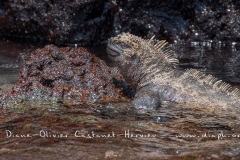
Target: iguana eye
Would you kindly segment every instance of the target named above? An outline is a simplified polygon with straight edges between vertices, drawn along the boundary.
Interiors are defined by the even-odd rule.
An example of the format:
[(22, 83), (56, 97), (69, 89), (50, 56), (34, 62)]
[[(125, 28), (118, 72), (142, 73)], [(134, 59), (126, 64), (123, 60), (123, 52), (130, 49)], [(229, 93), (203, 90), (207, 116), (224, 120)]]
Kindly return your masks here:
[(127, 43), (125, 43), (121, 41), (118, 41), (114, 43), (118, 45), (123, 49), (127, 49), (132, 47)]
[(124, 48), (130, 48), (130, 46), (125, 43), (123, 43), (120, 45)]

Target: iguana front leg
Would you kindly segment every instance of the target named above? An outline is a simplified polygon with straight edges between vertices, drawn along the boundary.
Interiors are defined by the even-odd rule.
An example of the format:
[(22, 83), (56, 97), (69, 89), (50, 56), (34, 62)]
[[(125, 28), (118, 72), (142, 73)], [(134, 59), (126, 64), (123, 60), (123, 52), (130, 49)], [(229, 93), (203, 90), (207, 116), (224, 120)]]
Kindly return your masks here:
[(133, 99), (132, 104), (136, 109), (144, 111), (151, 110), (156, 110), (161, 104), (161, 100), (159, 96), (159, 94), (154, 91), (150, 90), (147, 91), (139, 92), (135, 95), (134, 101)]

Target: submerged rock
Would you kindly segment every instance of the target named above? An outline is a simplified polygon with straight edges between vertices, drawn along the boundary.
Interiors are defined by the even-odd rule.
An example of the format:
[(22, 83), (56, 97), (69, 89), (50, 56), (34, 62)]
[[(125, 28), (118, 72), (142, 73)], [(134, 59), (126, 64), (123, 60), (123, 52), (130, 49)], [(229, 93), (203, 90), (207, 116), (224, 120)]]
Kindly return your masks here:
[(71, 103), (86, 102), (100, 102), (119, 101), (127, 98), (122, 95), (122, 94), (120, 89), (115, 87), (113, 77), (116, 77), (119, 81), (124, 79), (115, 71), (106, 66), (105, 62), (91, 54), (84, 48), (72, 48), (68, 47), (62, 48), (52, 45), (48, 45), (43, 48), (35, 50), (31, 55), (30, 59), (27, 61), (21, 70), (19, 76), (19, 81), (13, 86), (11, 91), (6, 95), (0, 94), (1, 97), (5, 97), (2, 101), (2, 105), (10, 103), (20, 103), (25, 101), (40, 100), (60, 101), (62, 102), (71, 101)]

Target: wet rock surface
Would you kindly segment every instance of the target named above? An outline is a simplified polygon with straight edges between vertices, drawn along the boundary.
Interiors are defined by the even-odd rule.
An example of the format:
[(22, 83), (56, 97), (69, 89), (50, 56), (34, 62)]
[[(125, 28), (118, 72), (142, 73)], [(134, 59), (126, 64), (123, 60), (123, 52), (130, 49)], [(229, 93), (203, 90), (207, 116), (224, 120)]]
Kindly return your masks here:
[(239, 14), (240, 4), (238, 1), (226, 0), (209, 1), (205, 0), (201, 1), (194, 0), (188, 1), (170, 0), (170, 1), (140, 0), (90, 0), (86, 1), (80, 0), (69, 2), (61, 0), (55, 1), (46, 0), (39, 2), (24, 0), (19, 1), (15, 0), (0, 1), (0, 31), (2, 37), (26, 39), (46, 41), (64, 45), (76, 43), (83, 45), (104, 44), (108, 38), (122, 32), (129, 32), (142, 37), (150, 37), (154, 35), (161, 39), (167, 39), (168, 41), (183, 40), (193, 40), (202, 41), (208, 39), (218, 41), (239, 41), (240, 35)]
[[(72, 48), (68, 47), (62, 48), (52, 45), (48, 45), (43, 48), (35, 50), (31, 55), (29, 60), (24, 65), (20, 72), (18, 82), (14, 85), (9, 93), (5, 95), (0, 94), (3, 97), (2, 104), (12, 102), (16, 103), (31, 100), (38, 100), (63, 101), (68, 100), (72, 103), (85, 102), (100, 102), (119, 101), (125, 99), (120, 89), (115, 87), (114, 83), (119, 83), (121, 88), (124, 83), (120, 80), (124, 80), (115, 70), (111, 69), (101, 60), (90, 53), (84, 48)], [(117, 78), (118, 80), (113, 80), (113, 78)]]

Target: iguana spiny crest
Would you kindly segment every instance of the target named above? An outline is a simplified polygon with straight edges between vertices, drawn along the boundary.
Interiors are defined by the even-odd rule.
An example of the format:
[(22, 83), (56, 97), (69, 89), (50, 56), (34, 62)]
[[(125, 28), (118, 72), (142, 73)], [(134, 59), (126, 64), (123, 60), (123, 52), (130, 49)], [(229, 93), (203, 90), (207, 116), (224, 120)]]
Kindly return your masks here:
[(193, 69), (187, 69), (185, 73), (188, 75), (193, 77), (199, 81), (206, 84), (211, 86), (215, 89), (218, 89), (226, 93), (231, 96), (233, 96), (237, 98), (240, 98), (240, 90), (236, 88), (234, 88), (229, 84), (220, 80), (217, 78), (209, 74), (205, 74), (197, 70)]

